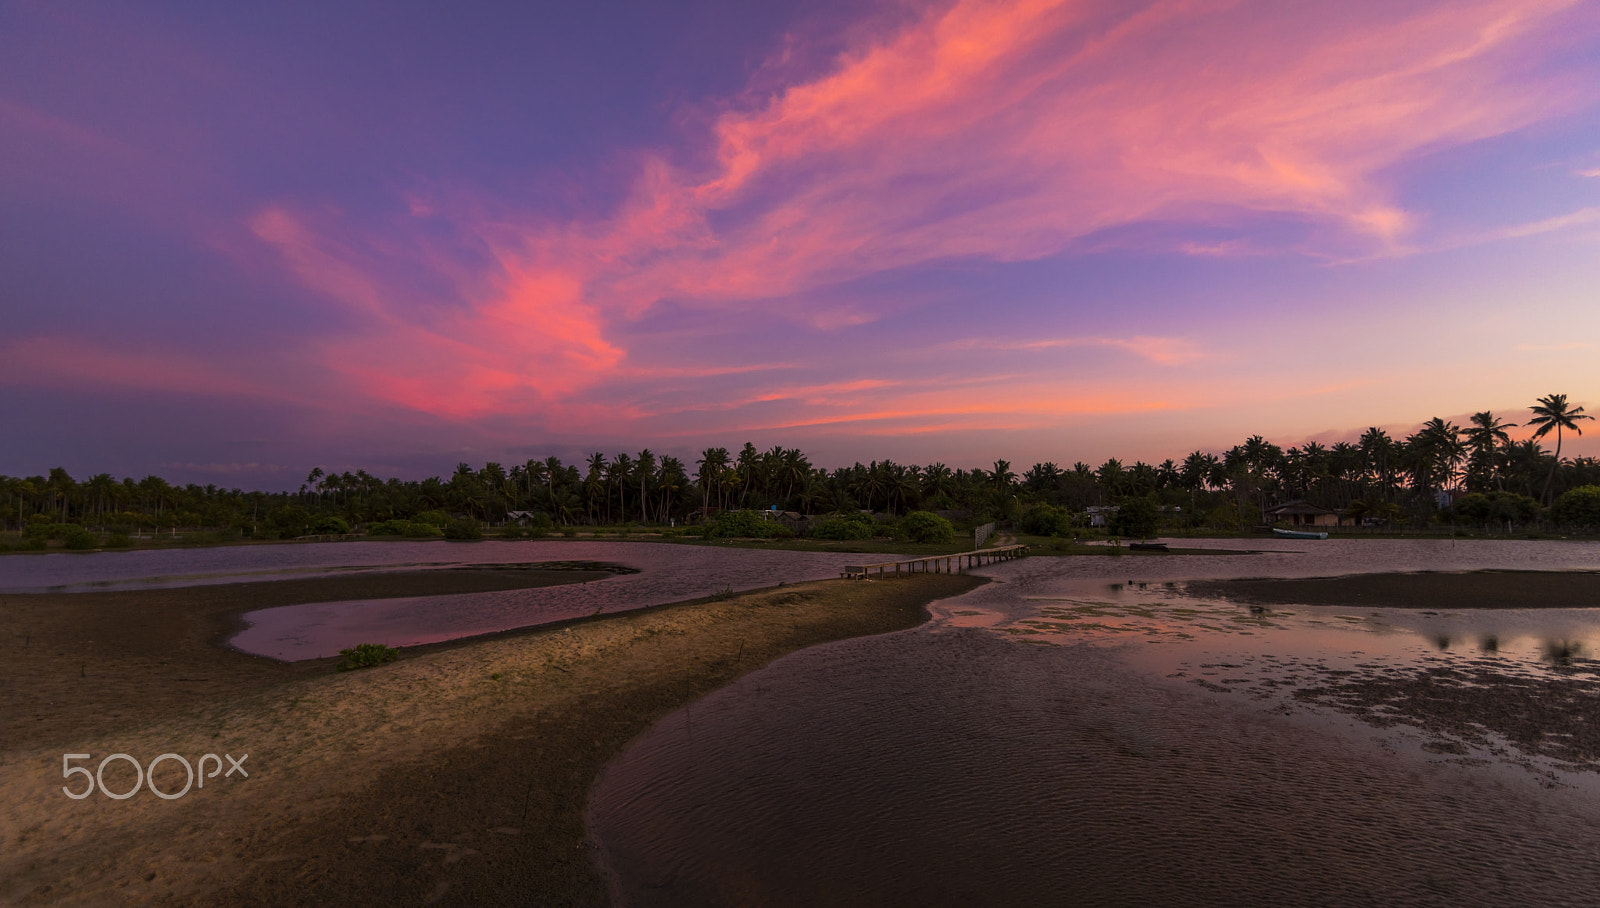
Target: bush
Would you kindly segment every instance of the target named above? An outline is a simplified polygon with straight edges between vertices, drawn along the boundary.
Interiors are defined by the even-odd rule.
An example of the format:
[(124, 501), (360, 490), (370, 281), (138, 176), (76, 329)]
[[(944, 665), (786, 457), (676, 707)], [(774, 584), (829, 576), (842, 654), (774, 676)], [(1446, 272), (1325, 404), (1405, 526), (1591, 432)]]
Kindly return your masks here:
[(398, 536), (410, 538), (437, 538), (443, 536), (443, 532), (439, 529), (428, 524), (403, 520), (389, 520), (370, 524), (367, 529), (368, 535), (373, 536)]
[(99, 544), (99, 539), (97, 535), (81, 527), (71, 525), (63, 534), (66, 548), (74, 550), (88, 550), (97, 548)]
[(756, 511), (742, 510), (724, 512), (716, 516), (707, 527), (704, 534), (706, 538), (789, 538), (794, 536), (793, 531), (779, 523), (763, 519)]
[(1065, 510), (1046, 504), (1040, 504), (1022, 514), (1018, 521), (1018, 529), (1025, 534), (1040, 536), (1072, 536), (1072, 515)]
[(1500, 523), (1504, 522), (1525, 523), (1535, 518), (1539, 510), (1539, 503), (1531, 497), (1509, 492), (1496, 491), (1487, 493), (1470, 493), (1455, 504), (1451, 512), (1458, 518), (1469, 522), (1486, 523)]
[(1129, 498), (1122, 502), (1110, 523), (1111, 530), (1118, 535), (1126, 537), (1144, 539), (1156, 534), (1160, 509), (1152, 497)]
[(411, 521), (430, 525), (442, 530), (454, 521), (453, 517), (445, 511), (435, 509), (423, 512), (414, 516)]
[(131, 546), (132, 542), (130, 537), (127, 533), (115, 531), (109, 534), (104, 544), (105, 548), (126, 548)]
[(900, 534), (908, 537), (914, 542), (946, 544), (953, 543), (955, 539), (955, 528), (949, 520), (927, 511), (912, 511), (900, 521)]
[(1600, 485), (1587, 485), (1573, 488), (1558, 496), (1551, 505), (1551, 517), (1557, 524), (1577, 526), (1600, 527)]
[(398, 650), (385, 645), (368, 643), (340, 651), (341, 660), (337, 667), (339, 672), (371, 667), (393, 661), (398, 657)]
[(443, 534), (445, 538), (453, 540), (477, 540), (482, 538), (483, 534), (480, 525), (473, 517), (453, 521), (443, 529)]
[(870, 516), (859, 513), (827, 517), (812, 528), (810, 535), (815, 538), (834, 540), (863, 540), (872, 538), (876, 531), (876, 523)]
[(339, 535), (347, 534), (351, 531), (349, 525), (343, 518), (333, 515), (323, 515), (318, 517), (312, 522), (310, 529), (312, 534)]
[(526, 538), (529, 532), (518, 524), (512, 523), (505, 526), (499, 534), (501, 539), (512, 540)]

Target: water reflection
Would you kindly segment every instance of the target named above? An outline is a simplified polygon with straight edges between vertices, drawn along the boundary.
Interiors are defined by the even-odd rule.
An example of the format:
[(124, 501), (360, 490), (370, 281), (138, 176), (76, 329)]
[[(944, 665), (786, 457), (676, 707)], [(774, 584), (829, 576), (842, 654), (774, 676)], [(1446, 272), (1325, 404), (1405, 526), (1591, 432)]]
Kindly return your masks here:
[(1590, 783), (1600, 766), (1600, 729), (1586, 730), (1600, 702), (1600, 667), (1584, 658), (1600, 635), (1592, 610), (1427, 610), (1249, 605), (1185, 594), (1185, 581), (1198, 578), (1324, 576), (1365, 571), (1600, 567), (1597, 545), (1329, 542), (1303, 551), (1185, 557), (1034, 558), (980, 569), (998, 582), (933, 606), (934, 623), (911, 632), (829, 645), (793, 655), (723, 690), (661, 721), (608, 768), (593, 796), (591, 821), (624, 904), (973, 904), (1003, 899), (1015, 904), (1501, 904), (1564, 900), (1600, 885), (1600, 864), (1548, 861), (1549, 854), (1594, 850), (1600, 797)]
[[(249, 626), (229, 643), (244, 651), (286, 661), (328, 657), (358, 643), (373, 642), (394, 646), (417, 645), (600, 614), (794, 582), (835, 577), (845, 565), (862, 559), (858, 554), (797, 552), (642, 543), (503, 543), (502, 556), (515, 552), (521, 560), (556, 554), (563, 559), (620, 563), (639, 572), (580, 584), (470, 594), (301, 604), (250, 612), (242, 616)], [(481, 549), (472, 545), (470, 552), (476, 558)]]

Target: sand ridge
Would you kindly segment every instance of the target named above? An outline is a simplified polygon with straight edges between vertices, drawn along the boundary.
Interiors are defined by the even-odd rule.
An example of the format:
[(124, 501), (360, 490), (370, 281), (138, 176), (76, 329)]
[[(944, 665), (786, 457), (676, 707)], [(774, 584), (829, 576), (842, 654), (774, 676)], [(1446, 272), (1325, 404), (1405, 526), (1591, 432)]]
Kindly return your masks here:
[[(911, 627), (925, 619), (925, 602), (965, 591), (983, 580), (952, 575), (919, 575), (880, 583), (817, 582), (436, 647), (372, 670), (333, 675), (329, 666), (224, 692), (166, 715), (108, 716), (88, 733), (39, 737), (0, 752), (0, 901), (19, 904), (190, 903), (296, 903), (422, 901), (431, 896), (480, 900), (536, 891), (559, 903), (603, 903), (605, 890), (583, 845), (582, 812), (589, 785), (602, 765), (655, 718), (791, 650), (822, 641)], [(111, 752), (127, 753), (146, 764), (162, 753), (248, 755), (249, 778), (218, 778), (176, 800), (164, 801), (144, 791), (127, 800), (71, 800), (62, 793), (62, 753), (91, 753), (90, 768)], [(170, 760), (157, 773), (163, 790), (183, 788), (182, 767)], [(105, 780), (119, 792), (133, 785), (132, 768), (111, 764)], [(146, 665), (150, 687), (168, 683)]]

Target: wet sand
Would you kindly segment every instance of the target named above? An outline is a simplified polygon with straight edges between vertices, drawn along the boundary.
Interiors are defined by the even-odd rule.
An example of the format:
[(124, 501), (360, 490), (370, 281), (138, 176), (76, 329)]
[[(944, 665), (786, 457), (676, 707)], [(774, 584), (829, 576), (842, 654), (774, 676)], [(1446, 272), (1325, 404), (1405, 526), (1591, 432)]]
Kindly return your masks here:
[(1600, 572), (1471, 571), (1463, 572), (1361, 574), (1334, 578), (1195, 581), (1184, 585), (1194, 595), (1205, 598), (1221, 598), (1251, 604), (1430, 609), (1434, 610), (1488, 608), (1521, 609), (1544, 608), (1600, 608)]
[(202, 702), (264, 690), (287, 681), (329, 673), (337, 658), (288, 664), (227, 649), (226, 641), (244, 627), (238, 616), (250, 610), (303, 603), (351, 599), (375, 599), (525, 589), (604, 578), (611, 574), (597, 571), (452, 569), (369, 573), (319, 578), (160, 589), (72, 593), (0, 594), (0, 739), (6, 749), (98, 731), (169, 715)]
[[(602, 904), (606, 892), (584, 840), (583, 811), (590, 786), (605, 762), (658, 717), (784, 654), (815, 643), (911, 627), (926, 619), (925, 603), (968, 590), (983, 581), (964, 576), (924, 575), (871, 583), (818, 582), (406, 650), (400, 662), (336, 675), (329, 660), (285, 665), (220, 648), (240, 611), (295, 602), (457, 592), (537, 585), (530, 574), (435, 571), (174, 590), (0, 597), (6, 732), (0, 765), (0, 904), (286, 904), (499, 903)], [(143, 792), (121, 802), (97, 794), (77, 802), (62, 794), (62, 753), (92, 753), (91, 768), (109, 753), (128, 753), (147, 765), (158, 755), (246, 754), (250, 777), (219, 778), (172, 801)], [(113, 762), (104, 781), (117, 792), (133, 787), (133, 769)], [(163, 791), (181, 790), (186, 777), (174, 760), (157, 773)], [(582, 578), (563, 571), (552, 583)]]

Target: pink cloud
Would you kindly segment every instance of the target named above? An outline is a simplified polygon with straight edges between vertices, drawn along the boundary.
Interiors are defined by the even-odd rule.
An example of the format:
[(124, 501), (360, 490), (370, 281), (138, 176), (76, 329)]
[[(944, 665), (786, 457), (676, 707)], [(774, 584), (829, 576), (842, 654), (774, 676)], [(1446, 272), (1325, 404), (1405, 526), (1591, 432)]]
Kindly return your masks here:
[(64, 386), (102, 390), (172, 391), (208, 395), (241, 395), (266, 398), (287, 398), (287, 393), (242, 376), (239, 369), (229, 370), (196, 356), (177, 353), (150, 353), (124, 350), (64, 337), (40, 336), (13, 340), (0, 346), (0, 381), (13, 386)]
[(625, 352), (605, 339), (597, 310), (584, 301), (581, 281), (570, 273), (520, 258), (501, 255), (499, 272), (460, 290), (467, 304), (427, 317), (407, 290), (393, 286), (361, 252), (315, 231), (286, 210), (275, 208), (260, 212), (250, 223), (254, 234), (279, 252), (289, 268), (303, 283), (366, 318), (360, 334), (313, 341), (325, 365), (374, 397), (439, 415), (468, 418), (494, 412), (530, 412), (594, 383), (620, 365)]
[[(1475, 0), (1427, 5), (1353, 2), (1338, 8), (1227, 0), (1148, 3), (959, 0), (930, 7), (894, 31), (867, 35), (822, 72), (727, 104), (696, 148), (645, 156), (629, 200), (610, 215), (554, 224), (529, 214), (411, 205), (414, 212), (446, 218), (494, 252), (486, 273), (448, 276), (460, 293), (444, 306), (418, 307), (384, 279), (381, 264), (282, 209), (263, 210), (251, 224), (299, 279), (369, 318), (363, 336), (323, 342), (325, 362), (374, 396), (439, 414), (554, 413), (630, 372), (619, 330), (665, 300), (684, 307), (757, 309), (794, 318), (816, 331), (844, 331), (874, 318), (867, 310), (828, 303), (797, 311), (788, 297), (859, 277), (957, 256), (1012, 262), (1060, 253), (1098, 232), (1151, 219), (1205, 223), (1219, 211), (1289, 215), (1317, 229), (1302, 251), (1332, 258), (1411, 249), (1421, 220), (1391, 190), (1391, 170), (1433, 149), (1478, 141), (1576, 110), (1600, 96), (1593, 73), (1530, 71), (1525, 63), (1593, 24), (1570, 0)], [(1202, 351), (1180, 338), (1135, 337), (1060, 341), (1115, 347), (1164, 366), (1193, 362)], [(880, 389), (886, 405), (849, 419), (943, 419), (949, 407), (910, 405), (911, 391)], [(1010, 398), (974, 404), (971, 412), (1028, 414), (1026, 402)], [(716, 400), (737, 409), (753, 389), (718, 390)], [(1233, 242), (1188, 248), (1193, 254), (1233, 254)]]

